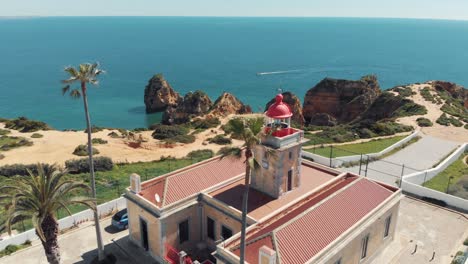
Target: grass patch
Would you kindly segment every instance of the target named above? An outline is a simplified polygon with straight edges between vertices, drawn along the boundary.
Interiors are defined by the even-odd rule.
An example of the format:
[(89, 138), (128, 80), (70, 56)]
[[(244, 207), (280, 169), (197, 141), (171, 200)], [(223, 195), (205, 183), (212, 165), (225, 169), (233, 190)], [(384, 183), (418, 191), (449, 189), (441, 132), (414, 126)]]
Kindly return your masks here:
[(416, 93), (414, 92), (413, 92), (411, 88), (407, 86), (403, 86), (405, 87), (396, 87), (391, 90), (397, 92), (400, 96), (405, 97), (409, 97)]
[(6, 246), (6, 248), (0, 251), (0, 257), (3, 257), (11, 254), (17, 251), (28, 247), (31, 246), (31, 241), (27, 240), (27, 241), (20, 245), (10, 245)]
[(423, 97), (425, 101), (428, 101), (433, 103), (436, 104), (437, 102), (436, 100), (430, 91), (431, 90), (429, 86), (425, 87), (420, 91), (421, 96)]
[(0, 136), (3, 136), (11, 133), (11, 131), (6, 129), (0, 129)]
[[(95, 126), (93, 125), (91, 128), (91, 133), (94, 133), (99, 132), (104, 130), (106, 128)], [(88, 129), (85, 129), (83, 132), (87, 133), (88, 131)]]
[(44, 136), (42, 134), (38, 133), (33, 133), (31, 136), (31, 138), (41, 138)]
[(16, 148), (24, 146), (32, 146), (33, 144), (32, 142), (22, 137), (14, 137), (4, 136), (0, 136), (0, 150), (3, 151), (7, 151)]
[[(397, 136), (389, 138), (381, 139), (377, 139), (366, 142), (353, 144), (349, 144), (333, 147), (333, 151), (332, 156), (333, 158), (345, 156), (358, 155), (362, 153), (366, 154), (379, 152), (401, 140), (406, 136)], [(306, 151), (320, 155), (326, 157), (330, 157), (330, 153), (331, 147), (321, 147), (313, 149), (307, 149)]]
[(463, 126), (463, 123), (459, 120), (451, 116), (447, 116), (446, 112), (445, 114), (444, 112), (436, 121), (437, 123), (441, 125), (448, 126), (452, 125), (456, 127), (460, 127)]
[(442, 192), (446, 192), (448, 183), (450, 177), (453, 177), (451, 181), (451, 185), (455, 185), (459, 180), (468, 175), (468, 167), (463, 161), (467, 153), (465, 152), (454, 162), (443, 171), (422, 185), (428, 188)]

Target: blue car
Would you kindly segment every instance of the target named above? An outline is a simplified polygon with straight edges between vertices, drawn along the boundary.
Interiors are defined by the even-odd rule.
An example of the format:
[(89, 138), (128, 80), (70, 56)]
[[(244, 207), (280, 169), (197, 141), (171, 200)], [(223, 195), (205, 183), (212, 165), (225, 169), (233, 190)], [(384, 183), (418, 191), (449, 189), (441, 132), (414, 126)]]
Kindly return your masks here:
[(128, 227), (128, 219), (127, 208), (116, 213), (112, 218), (112, 225), (117, 228), (120, 229), (127, 229)]

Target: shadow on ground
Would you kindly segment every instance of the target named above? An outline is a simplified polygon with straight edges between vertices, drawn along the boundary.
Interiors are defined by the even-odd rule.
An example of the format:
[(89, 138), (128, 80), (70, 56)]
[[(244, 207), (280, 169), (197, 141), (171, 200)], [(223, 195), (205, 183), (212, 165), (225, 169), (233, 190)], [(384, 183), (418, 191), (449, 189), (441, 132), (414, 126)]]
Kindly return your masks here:
[[(148, 264), (157, 263), (149, 254), (148, 252), (144, 252), (140, 247), (138, 247), (129, 240), (128, 236), (126, 236), (117, 240), (113, 240), (112, 242), (105, 246), (105, 253), (110, 254), (116, 257), (118, 264), (133, 263), (137, 264), (142, 263)], [(93, 259), (97, 258), (97, 250), (93, 250), (85, 253), (81, 256), (83, 260), (75, 263), (80, 264), (87, 264), (92, 263)]]

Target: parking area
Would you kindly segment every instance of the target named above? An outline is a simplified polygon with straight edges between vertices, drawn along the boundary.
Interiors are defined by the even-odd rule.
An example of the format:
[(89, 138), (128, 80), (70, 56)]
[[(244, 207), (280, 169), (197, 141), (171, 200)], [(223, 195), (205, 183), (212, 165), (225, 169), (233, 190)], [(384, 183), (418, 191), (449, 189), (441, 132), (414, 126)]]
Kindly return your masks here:
[(454, 254), (462, 247), (463, 240), (468, 237), (468, 216), (440, 208), (408, 197), (404, 197), (401, 202), (396, 234), (394, 241), (379, 254), (371, 263), (375, 264), (404, 263), (412, 264), (427, 263), (450, 263)]

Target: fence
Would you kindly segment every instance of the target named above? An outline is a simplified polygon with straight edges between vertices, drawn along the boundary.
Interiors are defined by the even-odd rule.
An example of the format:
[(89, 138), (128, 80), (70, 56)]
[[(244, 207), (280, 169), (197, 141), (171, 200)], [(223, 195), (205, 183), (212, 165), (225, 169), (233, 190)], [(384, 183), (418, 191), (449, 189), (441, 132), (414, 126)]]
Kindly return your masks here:
[(468, 144), (466, 143), (462, 145), (436, 167), (428, 170), (423, 171), (410, 174), (403, 177), (402, 183), (401, 187), (403, 191), (420, 197), (425, 197), (434, 199), (439, 200), (444, 202), (448, 205), (455, 208), (468, 212), (468, 200), (467, 200), (448, 194), (434, 190), (421, 186), (425, 182), (431, 179), (444, 170), (455, 161), (468, 150)]
[[(88, 209), (72, 215), (61, 219), (58, 221), (60, 230), (62, 230), (74, 227), (84, 222), (88, 221), (93, 220), (93, 214), (92, 210)], [(17, 245), (22, 244), (28, 240), (32, 241), (33, 240), (38, 239), (34, 229), (32, 229), (21, 233), (7, 238), (0, 241), (0, 250), (3, 250), (6, 246), (11, 245)], [(126, 208), (126, 199), (122, 197), (97, 206), (98, 208), (99, 217), (105, 216), (111, 213), (116, 210)]]
[(370, 159), (370, 160), (378, 158), (403, 145), (419, 135), (419, 131), (415, 131), (415, 132), (394, 144), (379, 152), (366, 154), (356, 153), (348, 151), (351, 155), (338, 157), (333, 158), (333, 149), (339, 149), (339, 146), (331, 146), (330, 156), (326, 157), (305, 151), (302, 152), (302, 156), (320, 164), (332, 167), (334, 168), (343, 166), (347, 163), (357, 163), (363, 160), (363, 155), (366, 155), (365, 160)]

